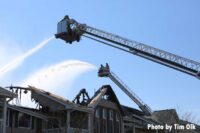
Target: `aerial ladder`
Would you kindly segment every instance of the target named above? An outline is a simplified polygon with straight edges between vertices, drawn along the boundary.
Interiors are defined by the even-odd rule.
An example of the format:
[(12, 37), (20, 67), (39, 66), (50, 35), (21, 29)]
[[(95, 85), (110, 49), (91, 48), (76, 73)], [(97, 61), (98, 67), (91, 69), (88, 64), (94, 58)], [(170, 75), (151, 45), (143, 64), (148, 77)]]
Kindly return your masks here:
[(102, 43), (113, 47), (130, 53), (144, 58), (158, 63), (177, 70), (190, 75), (196, 77), (200, 80), (200, 63), (171, 53), (155, 48), (151, 46), (122, 37), (99, 29), (80, 23), (73, 19), (70, 19), (69, 16), (65, 16), (57, 25), (57, 34), (55, 34), (55, 37), (63, 40), (70, 44), (74, 42), (75, 41), (79, 42), (82, 36), (89, 38)]
[(120, 89), (134, 101), (145, 114), (146, 115), (151, 115), (152, 113), (152, 112), (151, 108), (140, 99), (132, 90), (133, 89), (131, 89), (121, 80), (120, 79), (120, 78), (111, 71), (110, 72), (110, 68), (108, 64), (106, 62), (106, 66), (101, 65), (100, 69), (99, 67), (98, 76), (101, 77), (107, 77), (111, 79)]

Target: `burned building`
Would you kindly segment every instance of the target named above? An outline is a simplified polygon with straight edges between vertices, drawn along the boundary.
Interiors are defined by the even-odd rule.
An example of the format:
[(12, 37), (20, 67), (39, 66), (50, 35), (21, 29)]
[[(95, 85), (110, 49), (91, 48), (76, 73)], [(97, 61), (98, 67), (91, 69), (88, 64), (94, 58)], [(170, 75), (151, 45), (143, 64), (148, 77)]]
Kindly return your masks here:
[(10, 104), (9, 103), (13, 98), (17, 98), (17, 94), (11, 92), (3, 88), (0, 88), (0, 133), (21, 133), (26, 132), (35, 133), (40, 132), (41, 128), (40, 125), (43, 121), (47, 121), (47, 117), (46, 116), (41, 114), (34, 110), (37, 110), (35, 109), (31, 109), (20, 106), (18, 106)]
[[(17, 89), (23, 90), (31, 92), (31, 97), (32, 101), (34, 101), (39, 105), (35, 108), (29, 108), (10, 104), (9, 101), (17, 97), (17, 94), (2, 88), (0, 88), (1, 107), (0, 132), (3, 133), (28, 133), (26, 132), (35, 133), (166, 133), (169, 131), (163, 130), (151, 130), (147, 129), (147, 124), (153, 124), (153, 125), (169, 123), (170, 124), (184, 122), (179, 120), (178, 116), (175, 110), (168, 110), (154, 111), (152, 115), (148, 116), (143, 112), (137, 109), (121, 105), (116, 95), (110, 85), (105, 85), (100, 87), (91, 98), (89, 96), (85, 89), (80, 90), (80, 91), (72, 101), (68, 100), (64, 98), (47, 91), (31, 86), (24, 88), (16, 87), (12, 87), (13, 92), (18, 92)], [(199, 128), (196, 124), (197, 130), (193, 130), (194, 133), (198, 133)], [(174, 130), (173, 133), (180, 132)]]

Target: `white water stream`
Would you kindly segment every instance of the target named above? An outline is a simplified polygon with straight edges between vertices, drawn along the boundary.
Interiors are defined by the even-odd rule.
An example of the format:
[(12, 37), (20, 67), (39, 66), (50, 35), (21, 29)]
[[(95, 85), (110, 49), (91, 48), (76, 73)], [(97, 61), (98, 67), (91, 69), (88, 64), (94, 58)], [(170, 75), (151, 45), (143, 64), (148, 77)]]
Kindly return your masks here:
[[(19, 84), (23, 87), (30, 85), (34, 86), (38, 88), (42, 89), (58, 94), (64, 97), (71, 87), (76, 78), (80, 76), (82, 74), (86, 72), (97, 68), (93, 65), (86, 62), (81, 61), (77, 60), (68, 60), (59, 63), (48, 66), (30, 73), (29, 76), (25, 77)], [(22, 64), (24, 60), (35, 53), (46, 45), (54, 38), (54, 36), (44, 40), (31, 49), (20, 56), (16, 57), (15, 59), (11, 61), (7, 64), (2, 67), (0, 67), (0, 78), (1, 78)], [(12, 104), (20, 104), (24, 106), (33, 107), (34, 107), (35, 104), (31, 102), (30, 95), (30, 93), (26, 94), (22, 94), (21, 101), (21, 103), (16, 102)]]
[(15, 58), (15, 59), (10, 62), (2, 67), (0, 67), (0, 78), (2, 78), (2, 77), (16, 68), (22, 63), (23, 63), (24, 60), (39, 50), (51, 41), (54, 37), (53, 35), (52, 37), (51, 37), (47, 39), (46, 39), (38, 44), (34, 47), (20, 56)]

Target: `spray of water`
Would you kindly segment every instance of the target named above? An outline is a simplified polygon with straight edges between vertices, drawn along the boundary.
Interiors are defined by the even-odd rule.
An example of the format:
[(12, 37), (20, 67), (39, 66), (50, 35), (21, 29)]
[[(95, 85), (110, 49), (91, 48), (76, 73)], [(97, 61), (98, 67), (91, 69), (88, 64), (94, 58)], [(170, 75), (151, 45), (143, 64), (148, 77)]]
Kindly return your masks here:
[(4, 66), (0, 68), (0, 78), (1, 78), (6, 74), (9, 72), (10, 72), (19, 66), (25, 59), (33, 54), (39, 50), (44, 46), (55, 37), (53, 36), (49, 38), (36, 45), (37, 46), (33, 48), (28, 51), (20, 56), (16, 58)]
[[(57, 64), (51, 65), (53, 66), (46, 67), (35, 72), (30, 74), (30, 76), (23, 81), (22, 80), (21, 86), (25, 86), (30, 85), (46, 90), (64, 97), (67, 95), (70, 90), (71, 87), (76, 79), (77, 78), (84, 73), (88, 71), (96, 69), (96, 66), (86, 62), (75, 60), (69, 60)], [(30, 94), (27, 95), (27, 94), (22, 97), (22, 101), (20, 102), (25, 106), (30, 105), (28, 106), (33, 105), (30, 100)]]

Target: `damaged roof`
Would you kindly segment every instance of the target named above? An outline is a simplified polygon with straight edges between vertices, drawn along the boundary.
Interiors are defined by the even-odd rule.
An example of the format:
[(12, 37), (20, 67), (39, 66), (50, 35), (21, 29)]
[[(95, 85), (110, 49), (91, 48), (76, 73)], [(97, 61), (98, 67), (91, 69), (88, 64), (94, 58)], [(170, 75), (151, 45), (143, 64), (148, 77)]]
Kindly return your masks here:
[(13, 105), (8, 104), (8, 108), (21, 112), (35, 117), (38, 118), (42, 119), (46, 121), (47, 121), (47, 117), (39, 112), (38, 110), (35, 110), (31, 108), (26, 108), (21, 106)]
[(92, 110), (80, 105), (78, 105), (60, 96), (54, 94), (50, 92), (46, 91), (43, 90), (32, 86), (29, 86), (29, 90), (31, 91), (31, 98), (35, 100), (40, 105), (45, 108), (47, 108), (51, 111), (63, 110), (70, 109), (83, 111), (88, 112), (92, 111)]
[(17, 94), (13, 93), (12, 92), (1, 87), (0, 88), (0, 98), (4, 97), (7, 98), (16, 98), (17, 96)]
[(94, 108), (98, 105), (102, 98), (102, 97), (106, 95), (107, 96), (107, 100), (111, 101), (117, 104), (118, 107), (121, 113), (124, 115), (124, 112), (118, 99), (110, 85), (104, 85), (96, 91), (94, 95), (91, 99), (90, 104), (89, 102), (88, 107), (90, 107)]

